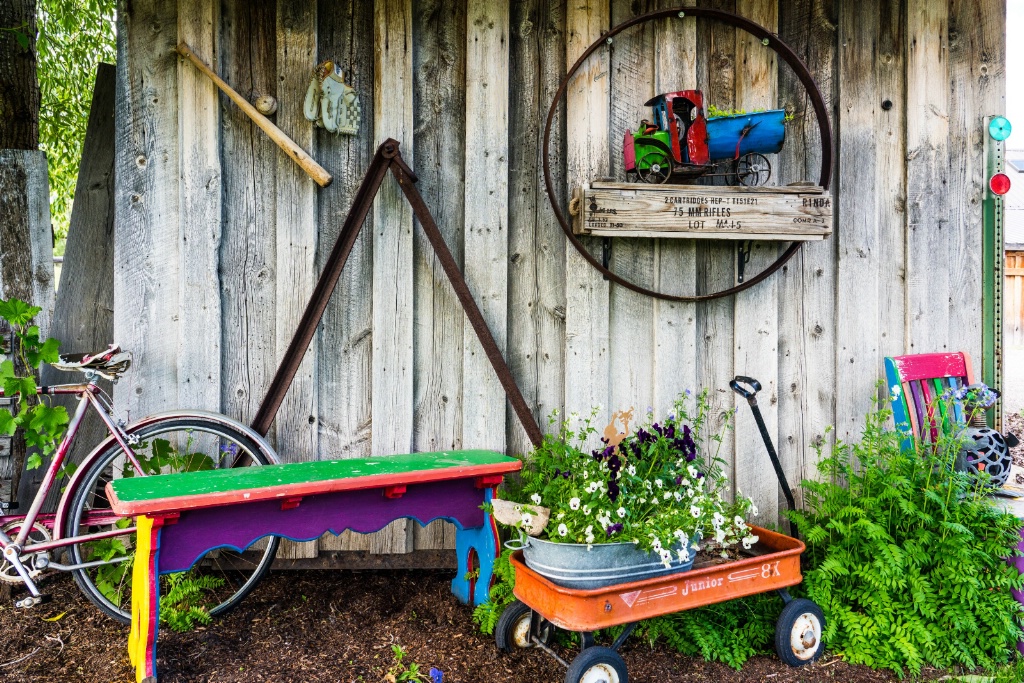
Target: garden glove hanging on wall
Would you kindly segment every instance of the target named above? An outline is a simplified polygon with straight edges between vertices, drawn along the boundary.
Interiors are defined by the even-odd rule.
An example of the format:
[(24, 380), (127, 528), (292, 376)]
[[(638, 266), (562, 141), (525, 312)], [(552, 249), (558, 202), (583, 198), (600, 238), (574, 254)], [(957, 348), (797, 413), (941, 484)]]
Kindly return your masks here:
[(304, 113), (307, 119), (333, 133), (351, 135), (357, 134), (361, 110), (358, 97), (354, 89), (345, 83), (341, 69), (333, 61), (325, 61), (316, 67), (307, 91), (304, 104)]

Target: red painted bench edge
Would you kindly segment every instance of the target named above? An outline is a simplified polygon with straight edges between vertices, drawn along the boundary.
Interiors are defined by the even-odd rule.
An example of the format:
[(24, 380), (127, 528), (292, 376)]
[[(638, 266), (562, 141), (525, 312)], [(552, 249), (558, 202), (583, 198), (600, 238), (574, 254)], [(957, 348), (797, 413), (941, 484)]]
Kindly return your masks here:
[(106, 494), (114, 513), (125, 516), (156, 515), (193, 509), (321, 494), (379, 488), (395, 485), (406, 485), (471, 478), (489, 475), (504, 474), (520, 470), (523, 464), (518, 459), (506, 462), (483, 465), (465, 466), (391, 474), (371, 475), (305, 483), (288, 484), (243, 491), (235, 491), (139, 501), (121, 502), (116, 495), (109, 481), (106, 486)]

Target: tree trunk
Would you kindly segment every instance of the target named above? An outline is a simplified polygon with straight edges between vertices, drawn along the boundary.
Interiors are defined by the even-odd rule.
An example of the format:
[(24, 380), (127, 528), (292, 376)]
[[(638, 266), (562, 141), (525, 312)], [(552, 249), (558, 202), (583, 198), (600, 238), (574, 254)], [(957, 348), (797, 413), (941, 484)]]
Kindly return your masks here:
[(39, 132), (40, 92), (37, 76), (36, 41), (36, 8), (34, 0), (4, 0), (0, 5), (0, 149), (21, 149), (34, 150), (38, 148)]
[[(48, 193), (45, 156), (38, 151), (40, 95), (37, 73), (36, 46), (36, 0), (2, 0), (0, 4), (0, 298), (16, 297), (43, 307), (41, 330), (48, 326), (53, 301), (52, 250), (47, 260), (42, 246), (52, 246), (49, 230)], [(12, 479), (11, 495), (16, 496), (26, 456), (23, 434), (18, 430), (10, 445)], [(27, 369), (18, 366), (15, 371), (22, 375)]]

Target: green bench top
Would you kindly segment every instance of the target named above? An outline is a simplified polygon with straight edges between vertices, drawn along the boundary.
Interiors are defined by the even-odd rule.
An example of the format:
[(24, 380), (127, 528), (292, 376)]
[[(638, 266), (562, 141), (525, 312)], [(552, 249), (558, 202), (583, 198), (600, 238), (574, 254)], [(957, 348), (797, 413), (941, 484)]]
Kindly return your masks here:
[(265, 466), (210, 470), (153, 476), (121, 478), (107, 484), (107, 496), (116, 514), (134, 515), (305, 495), (450, 480), (508, 473), (520, 469), (520, 460), (493, 451), (466, 450), (350, 459), (304, 462)]

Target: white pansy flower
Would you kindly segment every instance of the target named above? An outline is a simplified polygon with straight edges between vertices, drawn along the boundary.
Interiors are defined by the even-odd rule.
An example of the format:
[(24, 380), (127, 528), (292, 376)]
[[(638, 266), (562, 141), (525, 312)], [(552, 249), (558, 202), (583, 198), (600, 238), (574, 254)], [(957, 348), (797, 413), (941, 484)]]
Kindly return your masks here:
[(694, 497), (695, 493), (693, 489), (692, 488), (688, 488), (686, 492), (686, 496), (691, 498)]
[(588, 493), (593, 493), (601, 488), (601, 484), (595, 481), (589, 483), (586, 489)]
[(676, 551), (679, 562), (685, 562), (689, 561), (690, 557), (690, 553), (688, 547), (684, 547)]
[(579, 497), (574, 497), (570, 499), (569, 504), (570, 508), (575, 511), (580, 508), (581, 501)]
[(525, 526), (532, 526), (533, 518), (529, 513), (524, 513), (521, 518), (521, 523)]
[(716, 542), (720, 543), (724, 542), (726, 536), (726, 532), (722, 529), (718, 529), (715, 533), (715, 538)]
[(759, 541), (759, 537), (755, 535), (748, 535), (742, 539), (742, 543), (744, 548), (749, 550), (753, 545)]
[(644, 480), (644, 484), (648, 491), (652, 490), (652, 485), (650, 481), (651, 480)]
[(559, 525), (557, 530), (559, 535), (563, 537), (564, 537), (568, 535), (568, 529), (567, 527), (564, 523)]
[(672, 495), (673, 495), (677, 503), (681, 501), (683, 497), (681, 493), (679, 491), (675, 491)]
[(701, 513), (701, 509), (695, 505), (691, 505), (690, 510), (691, 515), (695, 518), (699, 517)]
[(668, 500), (672, 498), (672, 493), (667, 491), (663, 493), (663, 496), (664, 500)]
[(617, 511), (619, 518), (623, 518), (625, 517), (627, 512), (625, 508), (624, 507), (620, 507)]
[(565, 517), (565, 513), (563, 512), (559, 512), (557, 516), (557, 519), (562, 519)]
[(585, 515), (589, 516), (591, 512), (591, 508), (587, 505), (583, 505), (582, 509)]
[(750, 510), (750, 514), (754, 516), (758, 515), (758, 510), (756, 506), (752, 503), (751, 502)]
[(636, 476), (636, 467), (631, 464), (626, 468), (628, 473), (632, 476)]
[(688, 465), (687, 470), (691, 478), (698, 479), (698, 470), (692, 465)]
[(531, 499), (534, 503), (539, 505), (542, 501), (542, 497), (539, 493), (535, 493), (531, 495)]
[(746, 525), (742, 516), (736, 515), (733, 520), (734, 524), (741, 527), (741, 528)]
[(716, 511), (713, 516), (712, 525), (715, 529), (720, 528), (725, 521), (725, 517)]
[(663, 488), (664, 484), (663, 480), (659, 478), (657, 478), (654, 483), (659, 489)]
[(593, 525), (588, 525), (585, 530), (585, 533), (590, 536), (593, 532)]

